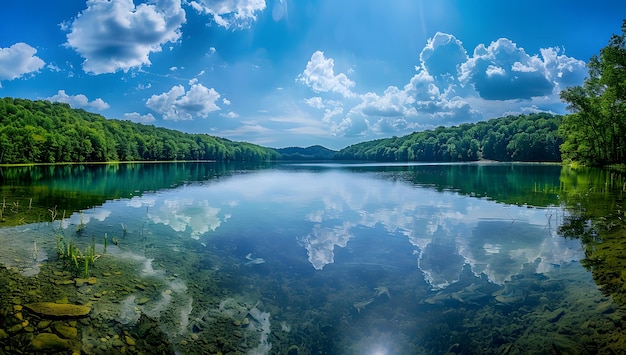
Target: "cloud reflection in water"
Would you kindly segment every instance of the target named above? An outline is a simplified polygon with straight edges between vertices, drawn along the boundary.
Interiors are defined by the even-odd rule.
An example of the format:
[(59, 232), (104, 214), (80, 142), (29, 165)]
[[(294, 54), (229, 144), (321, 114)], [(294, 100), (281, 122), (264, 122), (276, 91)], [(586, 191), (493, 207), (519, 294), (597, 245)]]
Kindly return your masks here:
[[(506, 205), (489, 200), (470, 197), (451, 191), (441, 191), (387, 178), (379, 174), (346, 172), (339, 170), (329, 170), (321, 172), (283, 172), (275, 170), (241, 175), (208, 184), (190, 185), (131, 200), (127, 206), (140, 207), (150, 206), (148, 216), (152, 222), (166, 225), (195, 239), (201, 239), (219, 236), (220, 229), (229, 223), (237, 223), (243, 226), (263, 226), (277, 229), (261, 232), (256, 238), (295, 238), (306, 251), (309, 263), (317, 270), (323, 270), (325, 266), (335, 262), (337, 248), (348, 248), (352, 240), (366, 238), (374, 248), (390, 236), (404, 236), (415, 255), (415, 266), (420, 268), (431, 288), (442, 288), (458, 280), (464, 265), (469, 265), (476, 275), (485, 274), (492, 282), (500, 284), (521, 271), (525, 264), (535, 264), (537, 273), (582, 258), (582, 252), (578, 243), (556, 236), (555, 227), (548, 224), (548, 213), (564, 213), (558, 208), (544, 209)], [(282, 236), (280, 225), (291, 225), (302, 234)], [(280, 257), (281, 248), (277, 247), (275, 257)], [(385, 262), (379, 260), (363, 262)], [(380, 235), (383, 229), (387, 235)]]

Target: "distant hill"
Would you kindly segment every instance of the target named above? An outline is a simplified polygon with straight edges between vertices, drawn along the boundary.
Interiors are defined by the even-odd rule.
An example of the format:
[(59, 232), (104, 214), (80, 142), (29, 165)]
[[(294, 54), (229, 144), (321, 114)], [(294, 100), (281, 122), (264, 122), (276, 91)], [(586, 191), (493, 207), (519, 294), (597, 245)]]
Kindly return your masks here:
[(314, 145), (305, 148), (297, 147), (289, 147), (285, 148), (275, 149), (281, 156), (282, 160), (332, 160), (337, 152), (329, 149), (319, 145)]

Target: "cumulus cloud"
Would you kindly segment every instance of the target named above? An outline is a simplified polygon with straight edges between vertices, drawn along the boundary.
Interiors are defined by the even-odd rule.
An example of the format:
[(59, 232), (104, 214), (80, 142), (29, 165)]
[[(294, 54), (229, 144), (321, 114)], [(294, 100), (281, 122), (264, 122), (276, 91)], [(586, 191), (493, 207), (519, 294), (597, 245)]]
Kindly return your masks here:
[(85, 59), (83, 63), (83, 70), (88, 73), (98, 74), (115, 72), (119, 70), (127, 71), (132, 68), (150, 64), (149, 55), (153, 52), (160, 52), (164, 43), (175, 42), (181, 37), (180, 28), (185, 21), (185, 12), (181, 7), (181, 0), (163, 0), (135, 5), (132, 0), (88, 0), (86, 9), (76, 17), (68, 27), (66, 46), (73, 48)]
[(587, 69), (586, 64), (584, 61), (573, 58), (560, 53), (565, 51), (558, 48), (539, 49), (546, 69), (546, 73), (550, 79), (558, 84), (561, 89), (570, 86), (580, 85), (583, 82), (587, 75)]
[(44, 66), (45, 62), (40, 58), (35, 55), (37, 51), (36, 49), (25, 43), (19, 42), (7, 48), (0, 48), (0, 84), (2, 80), (12, 80), (20, 77), (26, 74), (38, 71)]
[(472, 57), (461, 65), (461, 74), (459, 79), (474, 87), (482, 99), (490, 100), (530, 99), (534, 97), (549, 95), (553, 92), (554, 86), (546, 69), (545, 62), (536, 55), (531, 56), (509, 39), (501, 38), (486, 47), (483, 43), (477, 46)]
[(370, 124), (369, 120), (361, 116), (356, 115), (352, 116), (347, 116), (343, 118), (340, 122), (332, 122), (330, 131), (332, 135), (339, 136), (352, 137), (365, 135), (370, 129)]
[(53, 102), (57, 102), (68, 103), (71, 107), (90, 108), (98, 110), (103, 110), (107, 109), (111, 106), (100, 98), (96, 98), (95, 100), (91, 101), (83, 94), (72, 95), (68, 95), (64, 90), (58, 90), (57, 94), (53, 96), (44, 99)]
[(374, 93), (367, 93), (361, 96), (362, 103), (355, 108), (359, 110), (366, 116), (391, 117), (395, 117), (414, 114), (408, 105), (410, 105), (415, 101), (414, 97), (409, 96), (406, 90), (401, 90), (394, 86), (390, 86), (385, 91), (382, 96), (380, 96)]
[(217, 25), (230, 29), (241, 29), (249, 27), (256, 21), (258, 13), (266, 9), (266, 0), (198, 0), (196, 1), (191, 1), (190, 4), (197, 12), (210, 15)]
[(191, 120), (195, 117), (199, 117), (206, 118), (210, 112), (220, 110), (216, 103), (220, 96), (220, 94), (212, 88), (207, 88), (192, 79), (190, 88), (187, 92), (182, 85), (178, 85), (171, 88), (168, 92), (157, 95), (152, 95), (146, 102), (146, 106), (152, 110), (162, 115), (164, 120), (171, 120), (175, 121), (182, 120)]
[[(487, 45), (479, 44), (470, 56), (460, 40), (449, 34), (438, 32), (428, 40), (419, 57), (419, 62), (415, 65), (416, 72), (404, 87), (389, 86), (383, 93), (371, 92), (360, 94), (350, 91), (356, 85), (343, 73), (335, 75), (333, 58), (325, 58), (323, 51), (315, 52), (309, 61), (305, 70), (296, 80), (307, 85), (320, 95), (303, 101), (315, 109), (326, 109), (321, 121), (328, 124), (331, 134), (341, 136), (393, 134), (404, 134), (441, 125), (452, 125), (497, 117), (497, 115), (544, 111), (551, 111), (561, 105), (559, 93), (564, 87), (582, 84), (587, 71), (585, 62), (565, 55), (564, 50), (557, 48), (542, 48), (539, 54), (531, 55), (509, 39), (502, 38)], [(344, 115), (343, 110), (331, 110), (325, 107), (327, 100), (323, 93), (340, 93), (346, 98), (360, 99)], [(344, 101), (343, 106), (350, 102)]]
[(356, 84), (343, 73), (334, 75), (334, 60), (331, 58), (326, 58), (321, 50), (314, 52), (306, 66), (304, 72), (300, 74), (296, 80), (301, 82), (312, 88), (315, 92), (333, 92), (338, 93), (346, 97), (353, 97), (355, 94), (351, 92), (350, 88)]
[(150, 113), (143, 115), (140, 114), (136, 112), (131, 112), (133, 113), (127, 113), (123, 116), (128, 120), (139, 123), (148, 123), (156, 121), (156, 118)]
[(456, 77), (459, 69), (460, 65), (466, 62), (468, 58), (467, 53), (461, 42), (452, 35), (438, 32), (428, 40), (426, 45), (420, 54), (420, 59), (421, 65), (432, 77)]

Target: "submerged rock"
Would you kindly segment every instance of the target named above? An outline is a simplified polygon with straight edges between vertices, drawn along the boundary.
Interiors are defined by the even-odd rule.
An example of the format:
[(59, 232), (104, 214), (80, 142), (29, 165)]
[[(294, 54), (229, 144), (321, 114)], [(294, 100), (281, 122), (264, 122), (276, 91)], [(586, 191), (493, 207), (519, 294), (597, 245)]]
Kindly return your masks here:
[(63, 324), (55, 324), (53, 328), (59, 335), (66, 339), (72, 339), (77, 337), (78, 336), (78, 332), (77, 328), (68, 326)]
[(61, 351), (70, 349), (70, 345), (69, 341), (62, 339), (55, 334), (51, 333), (40, 333), (32, 339), (29, 345), (29, 348), (36, 351), (43, 351), (47, 352), (56, 351)]
[(71, 304), (61, 304), (49, 302), (39, 302), (25, 305), (26, 308), (40, 315), (58, 318), (71, 317), (83, 317), (89, 314), (91, 310), (91, 308), (87, 306)]

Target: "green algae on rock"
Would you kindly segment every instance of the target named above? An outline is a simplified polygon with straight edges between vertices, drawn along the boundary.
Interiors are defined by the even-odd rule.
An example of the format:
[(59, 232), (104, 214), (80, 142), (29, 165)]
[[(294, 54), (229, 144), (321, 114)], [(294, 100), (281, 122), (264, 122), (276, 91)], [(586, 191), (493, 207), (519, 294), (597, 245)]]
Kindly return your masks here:
[(40, 315), (58, 318), (69, 317), (82, 317), (88, 315), (91, 310), (89, 306), (70, 304), (63, 304), (48, 302), (40, 302), (23, 305), (28, 309), (33, 312), (40, 314)]
[(69, 325), (61, 324), (55, 324), (53, 327), (56, 333), (57, 333), (61, 336), (66, 339), (70, 339), (77, 338), (78, 334), (78, 332), (77, 328), (68, 326)]
[(51, 333), (40, 333), (32, 339), (29, 345), (29, 348), (36, 351), (61, 351), (71, 349), (70, 343), (68, 340), (62, 339), (55, 334)]

